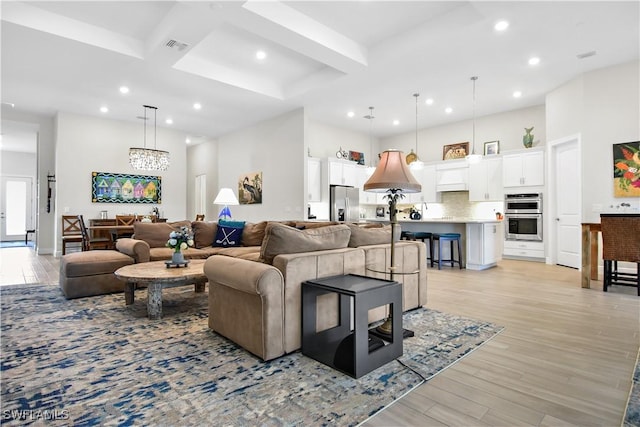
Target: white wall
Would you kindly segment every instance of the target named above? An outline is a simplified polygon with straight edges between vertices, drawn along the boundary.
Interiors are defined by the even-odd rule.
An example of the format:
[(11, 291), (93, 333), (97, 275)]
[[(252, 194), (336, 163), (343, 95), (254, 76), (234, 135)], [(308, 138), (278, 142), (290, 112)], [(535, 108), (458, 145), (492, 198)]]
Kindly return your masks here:
[[(57, 130), (56, 135), (57, 142), (55, 167), (56, 175), (56, 227), (59, 228), (60, 218), (62, 214), (83, 214), (86, 222), (93, 218), (99, 218), (100, 211), (107, 210), (110, 218), (120, 213), (150, 214), (152, 207), (157, 206), (163, 216), (171, 221), (187, 219), (187, 186), (185, 133), (163, 128), (157, 128), (157, 149), (169, 151), (171, 162), (168, 171), (135, 171), (128, 163), (128, 151), (130, 147), (142, 147), (144, 143), (143, 136), (144, 128), (143, 124), (104, 119), (61, 112), (56, 117)], [(148, 204), (92, 203), (92, 172), (106, 172), (161, 176), (162, 180), (162, 202), (157, 205)], [(147, 148), (153, 148), (153, 137), (149, 138), (149, 127), (147, 127)], [(56, 249), (60, 249), (60, 231), (56, 230)]]
[[(534, 127), (534, 146), (545, 145), (546, 139), (545, 107), (542, 105), (476, 118), (475, 154), (483, 154), (484, 142), (499, 140), (500, 153), (511, 150), (523, 148), (522, 138), (525, 133), (524, 128)], [(418, 156), (423, 162), (438, 161), (443, 160), (443, 146), (461, 142), (470, 142), (469, 150), (472, 151), (473, 121), (469, 120), (462, 121), (435, 127), (418, 130)], [(416, 145), (415, 131), (382, 139), (379, 145), (380, 150), (392, 148), (399, 149), (408, 154)]]
[[(305, 123), (304, 110), (300, 108), (275, 118), (267, 120), (242, 130), (218, 138), (218, 153), (217, 176), (218, 186), (213, 190), (216, 195), (220, 187), (231, 187), (238, 195), (238, 181), (240, 176), (252, 172), (262, 172), (263, 186), (263, 204), (231, 206), (231, 211), (234, 219), (256, 222), (264, 220), (304, 219), (306, 211), (306, 161)], [(216, 214), (208, 219), (216, 219), (221, 206), (215, 206)]]
[(2, 151), (0, 155), (1, 161), (0, 170), (3, 176), (34, 177), (34, 184), (37, 174), (37, 159), (35, 153), (16, 152), (8, 151)]
[[(207, 140), (199, 144), (187, 147), (187, 166), (186, 170), (187, 174), (187, 218), (194, 219), (196, 214), (205, 214), (205, 221), (211, 221), (216, 220), (220, 209), (212, 204), (217, 194), (218, 186), (218, 165), (219, 161), (217, 140)], [(195, 212), (195, 177), (202, 174), (206, 174), (206, 197), (207, 203), (205, 212)]]
[(55, 173), (55, 166), (54, 162), (55, 154), (55, 126), (53, 118), (14, 109), (2, 106), (2, 119), (34, 124), (38, 128), (37, 177), (37, 185), (36, 246), (36, 250), (38, 254), (52, 254), (54, 250), (55, 234), (55, 215), (53, 209), (53, 203), (51, 212), (47, 213), (46, 209), (47, 203), (47, 173)]
[(378, 138), (370, 138), (369, 134), (364, 134), (331, 126), (309, 119), (306, 134), (309, 151), (311, 157), (324, 158), (330, 157), (335, 158), (337, 151), (341, 148), (347, 151), (354, 151), (364, 153), (365, 157), (365, 165), (370, 165), (370, 161), (373, 153), (373, 165), (377, 164), (378, 142)]
[(640, 198), (614, 198), (613, 193), (613, 162), (612, 145), (620, 143), (640, 140), (640, 62), (633, 62), (590, 72), (563, 85), (549, 94), (546, 99), (549, 140), (559, 139), (574, 134), (580, 134), (582, 142), (581, 152), (582, 174), (582, 222), (599, 222), (598, 206), (602, 206), (604, 212), (620, 212), (619, 203), (630, 203), (637, 213), (640, 209)]

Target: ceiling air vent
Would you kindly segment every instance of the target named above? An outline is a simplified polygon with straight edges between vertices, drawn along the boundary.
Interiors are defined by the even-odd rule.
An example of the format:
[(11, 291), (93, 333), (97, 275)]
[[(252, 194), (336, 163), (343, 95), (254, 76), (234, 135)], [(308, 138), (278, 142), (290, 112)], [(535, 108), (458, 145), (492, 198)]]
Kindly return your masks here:
[(583, 59), (596, 55), (596, 51), (590, 51), (588, 52), (587, 52), (576, 55), (578, 59)]
[(172, 49), (177, 49), (178, 51), (182, 51), (189, 46), (187, 43), (185, 43), (172, 39), (171, 39), (166, 42), (166, 46)]

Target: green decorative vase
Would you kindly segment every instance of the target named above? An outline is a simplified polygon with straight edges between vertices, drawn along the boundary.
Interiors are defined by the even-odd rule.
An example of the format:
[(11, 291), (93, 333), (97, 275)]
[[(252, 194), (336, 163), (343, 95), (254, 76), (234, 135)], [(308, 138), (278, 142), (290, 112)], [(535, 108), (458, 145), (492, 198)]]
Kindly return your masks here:
[(532, 134), (531, 133), (534, 128), (535, 127), (530, 127), (532, 128), (524, 128), (526, 133), (523, 137), (523, 144), (525, 148), (531, 148), (533, 144), (533, 141), (534, 135)]

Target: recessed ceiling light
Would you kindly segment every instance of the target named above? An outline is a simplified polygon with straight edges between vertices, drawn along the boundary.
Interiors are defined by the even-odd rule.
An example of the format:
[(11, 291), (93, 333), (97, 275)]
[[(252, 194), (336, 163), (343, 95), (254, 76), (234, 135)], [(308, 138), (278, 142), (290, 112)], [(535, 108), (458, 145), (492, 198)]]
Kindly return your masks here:
[(266, 52), (261, 50), (260, 50), (256, 52), (256, 58), (259, 60), (264, 60), (267, 56)]
[(505, 31), (509, 26), (509, 22), (504, 20), (500, 21), (499, 21), (494, 25), (494, 29), (497, 31)]
[(167, 118), (165, 122), (170, 125), (173, 124), (173, 120), (171, 118)]
[(201, 104), (199, 103), (194, 103), (193, 106), (194, 109), (199, 110), (202, 108)]
[(353, 111), (349, 111), (347, 114), (347, 115), (349, 118), (353, 118), (355, 114)]
[(432, 105), (434, 101), (432, 98), (429, 98), (425, 100), (425, 104), (428, 105)]
[(130, 89), (126, 86), (121, 86), (119, 89), (120, 93), (125, 94), (129, 93), (130, 91)]
[(520, 91), (516, 91), (513, 93), (513, 97), (516, 98), (520, 98), (522, 96), (522, 92)]
[(449, 114), (453, 112), (453, 109), (451, 107), (447, 107), (446, 109), (445, 107), (445, 113)]
[(190, 138), (186, 138), (185, 140), (186, 144), (192, 143), (191, 142)]
[(100, 106), (100, 111), (103, 113), (107, 113), (109, 111), (108, 107), (104, 106), (102, 106), (101, 108)]
[(533, 66), (534, 65), (538, 65), (540, 62), (540, 58), (538, 57), (532, 57), (528, 60), (528, 64)]
[(393, 120), (393, 122), (392, 122), (394, 126), (398, 126), (400, 124), (399, 120), (395, 119), (397, 120)]

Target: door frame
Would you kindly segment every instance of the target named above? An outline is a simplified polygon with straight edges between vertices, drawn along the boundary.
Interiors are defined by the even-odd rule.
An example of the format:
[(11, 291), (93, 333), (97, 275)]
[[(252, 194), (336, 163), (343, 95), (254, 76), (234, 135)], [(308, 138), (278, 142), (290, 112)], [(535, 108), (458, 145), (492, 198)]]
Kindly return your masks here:
[[(545, 216), (547, 219), (547, 231), (548, 243), (547, 247), (548, 251), (547, 263), (555, 265), (557, 262), (557, 230), (555, 218), (557, 218), (557, 208), (556, 203), (557, 191), (556, 160), (558, 148), (565, 144), (576, 142), (577, 146), (578, 175), (580, 191), (578, 195), (578, 217), (583, 219), (582, 196), (582, 149), (581, 134), (577, 133), (560, 138), (548, 142), (547, 159), (547, 199), (545, 211)], [(582, 250), (582, 242), (580, 238), (580, 254)], [(582, 269), (582, 265), (578, 265), (578, 271)]]
[[(28, 175), (21, 175), (12, 174), (8, 175), (0, 175), (0, 185), (4, 186), (6, 180), (28, 180), (29, 187), (27, 190), (28, 203), (27, 204), (28, 208), (27, 215), (25, 219), (26, 229), (36, 229), (36, 178)], [(17, 236), (21, 239), (24, 238), (25, 233), (5, 236), (4, 230), (0, 230), (0, 237), (4, 240), (5, 237), (12, 236)], [(0, 205), (6, 210), (5, 202), (0, 200)], [(4, 188), (2, 188), (2, 196), (4, 199)], [(38, 238), (34, 235), (34, 241)]]

